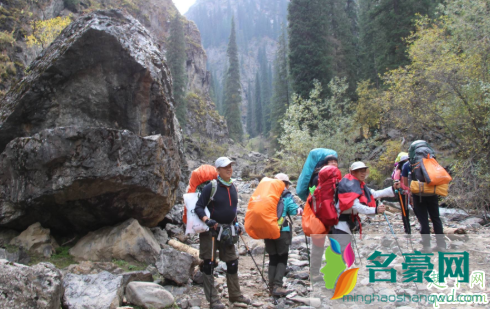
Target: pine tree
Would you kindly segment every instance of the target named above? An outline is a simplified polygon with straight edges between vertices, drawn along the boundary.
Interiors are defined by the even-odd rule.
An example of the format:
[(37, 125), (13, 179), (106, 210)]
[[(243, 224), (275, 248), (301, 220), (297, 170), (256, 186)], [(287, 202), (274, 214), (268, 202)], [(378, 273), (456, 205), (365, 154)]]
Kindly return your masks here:
[(291, 0), (288, 9), (288, 19), (289, 23), (288, 27), (289, 37), (289, 64), (293, 90), (298, 94), (304, 98), (308, 98), (310, 90), (313, 89), (313, 82), (316, 78), (325, 88), (332, 76), (330, 63), (331, 63), (328, 38), (329, 34), (328, 11), (328, 0)]
[(173, 82), (172, 88), (176, 110), (176, 114), (181, 126), (185, 125), (186, 104), (185, 97), (186, 79), (185, 68), (186, 56), (184, 32), (182, 20), (180, 14), (177, 12), (170, 24), (170, 33), (168, 41), (167, 60), (172, 76)]
[(286, 33), (284, 28), (281, 35), (279, 38), (275, 61), (274, 63), (273, 94), (271, 105), (271, 128), (273, 136), (276, 138), (282, 133), (282, 128), (281, 121), (290, 103), (291, 92), (289, 82), (288, 62), (287, 55), (287, 48)]
[(247, 131), (250, 137), (254, 137), (254, 129), (253, 124), (254, 126), (253, 117), (253, 104), (252, 87), (250, 81), (248, 82), (247, 99)]
[(223, 103), (224, 115), (227, 122), (230, 138), (236, 141), (241, 141), (243, 136), (243, 132), (241, 120), (241, 114), (240, 110), (241, 106), (241, 88), (237, 45), (236, 38), (234, 17), (232, 17), (231, 26), (231, 32), (227, 52), (229, 63), (229, 67), (226, 76), (225, 90)]
[(329, 4), (328, 14), (330, 31), (329, 42), (331, 54), (330, 57), (331, 61), (332, 76), (342, 77), (346, 77), (350, 86), (349, 94), (353, 95), (357, 85), (357, 49), (356, 51), (357, 41), (353, 32), (356, 28), (356, 19), (355, 15), (356, 5), (352, 0), (328, 0)]
[(389, 70), (394, 69), (409, 63), (406, 52), (407, 47), (403, 39), (415, 30), (414, 25), (415, 14), (433, 16), (437, 5), (443, 1), (439, 0), (360, 0), (359, 22), (361, 54), (360, 53), (361, 73), (361, 79), (370, 79), (374, 81), (379, 85), (379, 75), (384, 73)]
[(255, 135), (259, 135), (263, 133), (263, 120), (262, 101), (261, 96), (260, 77), (258, 72), (257, 71), (255, 80), (254, 97), (254, 107), (255, 131)]
[(271, 92), (271, 81), (269, 77), (269, 64), (267, 59), (265, 46), (259, 49), (258, 58), (259, 68), (260, 86), (261, 94), (260, 92), (262, 111), (262, 115), (263, 119), (262, 122), (263, 128), (262, 133), (265, 135), (269, 134), (271, 121), (270, 120), (270, 101), (272, 93)]

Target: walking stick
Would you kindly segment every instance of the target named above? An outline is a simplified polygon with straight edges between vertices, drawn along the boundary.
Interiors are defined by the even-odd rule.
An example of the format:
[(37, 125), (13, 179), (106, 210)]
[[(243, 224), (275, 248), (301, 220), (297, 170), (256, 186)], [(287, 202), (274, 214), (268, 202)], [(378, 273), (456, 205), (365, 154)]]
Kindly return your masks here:
[(305, 239), (307, 250), (308, 261), (311, 266), (310, 255), (310, 251), (309, 249), (307, 236), (305, 233)]
[(213, 235), (212, 238), (212, 249), (211, 266), (212, 284), (210, 291), (210, 309), (212, 309), (212, 292), (214, 288), (214, 256), (215, 252), (214, 248), (215, 244), (215, 239)]
[[(251, 251), (243, 238), (243, 237), (241, 234), (240, 237), (245, 246), (248, 253), (252, 259), (256, 267), (260, 274), (260, 270), (251, 252)], [(272, 292), (272, 290), (270, 286), (265, 279), (262, 273), (261, 272), (261, 276), (264, 282), (268, 288), (270, 296), (272, 296), (274, 305), (277, 305), (277, 300), (273, 297)]]
[(265, 250), (266, 252), (265, 247), (265, 239), (264, 241), (264, 245), (263, 260), (262, 270), (262, 274), (263, 276), (265, 265)]

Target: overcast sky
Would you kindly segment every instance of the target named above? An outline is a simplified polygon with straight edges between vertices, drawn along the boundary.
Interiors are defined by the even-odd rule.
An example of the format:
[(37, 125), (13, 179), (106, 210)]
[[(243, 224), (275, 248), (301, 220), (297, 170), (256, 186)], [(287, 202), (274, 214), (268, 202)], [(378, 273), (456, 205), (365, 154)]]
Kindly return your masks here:
[(173, 0), (174, 3), (177, 8), (180, 12), (182, 14), (186, 13), (190, 6), (196, 2), (196, 0)]

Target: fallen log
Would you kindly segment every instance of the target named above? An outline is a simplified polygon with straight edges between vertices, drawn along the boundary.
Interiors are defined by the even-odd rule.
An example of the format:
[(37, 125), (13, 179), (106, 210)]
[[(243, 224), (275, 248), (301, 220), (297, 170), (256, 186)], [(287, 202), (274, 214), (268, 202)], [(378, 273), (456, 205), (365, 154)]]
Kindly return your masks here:
[(202, 261), (199, 257), (199, 250), (189, 246), (179, 241), (174, 239), (170, 239), (167, 244), (171, 246), (175, 249), (179, 251), (187, 253), (193, 256), (195, 264), (197, 265), (201, 263)]

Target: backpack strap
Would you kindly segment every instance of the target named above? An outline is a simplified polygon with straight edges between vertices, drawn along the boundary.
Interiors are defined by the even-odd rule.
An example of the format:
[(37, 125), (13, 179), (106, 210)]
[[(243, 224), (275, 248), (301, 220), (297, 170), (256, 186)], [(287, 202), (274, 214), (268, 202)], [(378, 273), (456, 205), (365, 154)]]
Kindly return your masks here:
[(218, 180), (215, 179), (211, 180), (212, 187), (210, 197), (206, 206), (207, 206), (211, 203), (210, 202), (214, 200), (214, 197), (216, 193), (217, 189), (217, 181)]

